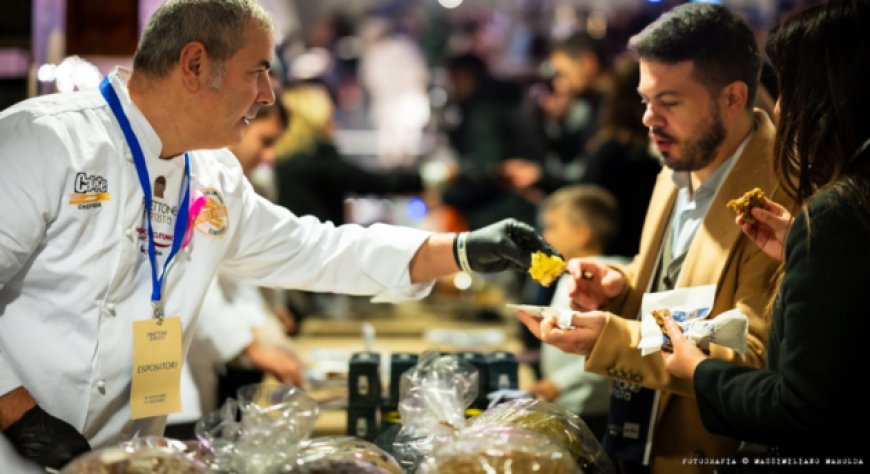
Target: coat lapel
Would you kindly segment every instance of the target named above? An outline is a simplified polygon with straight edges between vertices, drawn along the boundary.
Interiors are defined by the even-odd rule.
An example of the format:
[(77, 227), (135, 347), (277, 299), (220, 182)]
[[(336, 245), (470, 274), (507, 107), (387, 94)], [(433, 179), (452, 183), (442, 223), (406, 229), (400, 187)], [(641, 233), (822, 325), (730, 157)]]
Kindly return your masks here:
[(755, 113), (756, 131), (748, 144), (717, 192), (688, 250), (682, 271), (677, 283), (677, 287), (687, 287), (719, 282), (724, 268), (742, 233), (740, 229), (734, 222), (736, 216), (727, 206), (727, 202), (756, 187), (760, 187), (768, 195), (773, 195), (775, 183), (772, 173), (770, 157), (774, 133), (774, 126), (764, 113)]

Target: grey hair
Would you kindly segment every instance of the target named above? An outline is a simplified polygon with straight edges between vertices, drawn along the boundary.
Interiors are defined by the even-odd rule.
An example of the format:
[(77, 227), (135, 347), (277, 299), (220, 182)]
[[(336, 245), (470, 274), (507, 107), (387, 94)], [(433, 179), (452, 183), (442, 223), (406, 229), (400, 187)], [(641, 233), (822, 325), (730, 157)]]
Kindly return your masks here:
[(271, 32), (273, 28), (271, 18), (255, 0), (167, 0), (152, 16), (146, 25), (134, 58), (134, 70), (144, 72), (157, 78), (165, 77), (177, 64), (181, 50), (187, 44), (193, 41), (199, 41), (204, 45), (206, 53), (216, 66), (215, 70), (209, 79), (211, 87), (219, 87), (223, 80), (224, 63), (243, 46), (244, 25), (249, 21)]

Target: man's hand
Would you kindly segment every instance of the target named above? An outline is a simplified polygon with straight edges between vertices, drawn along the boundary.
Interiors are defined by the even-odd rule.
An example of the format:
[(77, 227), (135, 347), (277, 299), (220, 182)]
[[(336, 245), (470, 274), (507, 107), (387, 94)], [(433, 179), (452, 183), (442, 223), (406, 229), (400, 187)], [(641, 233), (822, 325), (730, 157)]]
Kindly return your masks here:
[(245, 354), (253, 365), (259, 369), (275, 376), (281, 383), (294, 385), (301, 388), (303, 381), (303, 366), (295, 356), (283, 350), (265, 345), (258, 342), (254, 341), (245, 350)]
[(767, 198), (763, 207), (754, 207), (750, 211), (756, 222), (751, 224), (746, 222), (738, 215), (736, 222), (744, 233), (765, 253), (781, 263), (784, 257), (784, 243), (792, 221), (792, 216), (783, 206)]
[(549, 402), (552, 402), (558, 398), (560, 394), (560, 390), (552, 380), (548, 379), (543, 379), (531, 386), (528, 391), (539, 398)]
[(695, 370), (700, 363), (707, 358), (694, 342), (686, 337), (673, 319), (667, 315), (664, 322), (668, 335), (671, 340), (673, 347), (673, 353), (662, 352), (666, 369), (673, 375), (677, 377), (691, 379), (693, 378)]
[(591, 352), (604, 326), (606, 319), (606, 313), (599, 311), (594, 311), (582, 313), (575, 313), (572, 319), (573, 328), (561, 329), (556, 325), (556, 318), (550, 317), (542, 320), (526, 312), (518, 311), (517, 318), (528, 327), (531, 332), (543, 342), (548, 343), (565, 352), (587, 355)]
[(523, 271), (528, 270), (531, 264), (531, 254), (537, 251), (541, 251), (549, 255), (559, 255), (558, 251), (549, 244), (531, 226), (513, 219), (507, 219), (468, 233), (467, 236), (459, 235), (455, 246), (457, 262), (463, 269), (462, 259), (466, 258), (471, 271), (489, 273), (502, 271), (511, 268)]
[(607, 304), (615, 297), (621, 293), (625, 286), (625, 278), (619, 271), (591, 260), (585, 259), (573, 259), (568, 262), (567, 270), (571, 277), (567, 282), (567, 287), (573, 308), (582, 311), (590, 311), (599, 309)]
[(89, 442), (74, 427), (62, 420), (54, 417), (43, 410), (38, 406), (34, 406), (29, 411), (5, 429), (3, 433), (21, 456), (42, 466), (57, 469), (61, 468), (79, 455), (90, 450)]
[(540, 180), (541, 174), (541, 168), (537, 163), (520, 158), (511, 158), (503, 162), (501, 170), (502, 175), (512, 187), (522, 190), (531, 187)]

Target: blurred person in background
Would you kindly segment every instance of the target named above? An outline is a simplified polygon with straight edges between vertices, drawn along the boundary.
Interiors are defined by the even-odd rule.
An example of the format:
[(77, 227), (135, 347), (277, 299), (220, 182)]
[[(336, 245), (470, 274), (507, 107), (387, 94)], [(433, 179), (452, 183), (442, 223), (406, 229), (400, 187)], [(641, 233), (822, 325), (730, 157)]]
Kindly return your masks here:
[(598, 131), (609, 81), (608, 62), (600, 42), (581, 31), (555, 44), (549, 56), (548, 66), (552, 75), (545, 91), (533, 95), (533, 103), (527, 105), (526, 121), (533, 120), (520, 130), (524, 146), (519, 157), (506, 160), (500, 170), (504, 177), (514, 188), (521, 190), (535, 188), (545, 195), (564, 185), (578, 182), (586, 170), (586, 161), (583, 156), (588, 142)]
[(514, 192), (502, 178), (500, 170), (506, 158), (513, 155), (518, 124), (514, 120), (522, 95), (519, 88), (492, 77), (484, 60), (476, 55), (469, 53), (450, 58), (446, 64), (449, 80), (450, 101), (443, 115), (443, 127), (457, 156), (458, 168), (455, 176), (445, 188), (442, 197), (444, 203), (456, 209), (464, 218), (469, 228), (477, 228), (507, 217), (512, 217), (527, 223), (534, 223), (537, 206), (526, 197)]
[(315, 82), (307, 82), (287, 87), (280, 99), (280, 104), (288, 109), (290, 120), (289, 126), (277, 145), (275, 172), (278, 191), (277, 202), (298, 215), (310, 214), (339, 225), (346, 222), (344, 201), (351, 193), (381, 195), (416, 193), (423, 191), (423, 182), (419, 172), (402, 170), (372, 171), (355, 164), (342, 157), (334, 142), (335, 125), (333, 120), (334, 106), (332, 99), (325, 87)]
[(372, 122), (377, 132), (378, 157), (382, 166), (389, 169), (413, 164), (422, 144), (423, 130), (430, 118), (429, 103), (427, 92), (429, 77), (425, 60), (419, 45), (409, 38), (396, 32), (390, 20), (380, 17), (373, 17), (360, 26), (360, 35), (364, 44), (359, 64), (359, 79), (370, 99), (370, 111)]
[(631, 472), (712, 472), (716, 466), (688, 463), (686, 459), (734, 456), (739, 442), (705, 430), (691, 384), (668, 373), (660, 356), (643, 357), (637, 347), (641, 331), (639, 314), (644, 293), (717, 284), (711, 317), (736, 307), (749, 319), (746, 355), (711, 343), (712, 357), (759, 368), (764, 363), (768, 326), (765, 307), (772, 294), (771, 284), (779, 264), (757, 247), (733, 225), (734, 215), (725, 203), (757, 186), (777, 201), (781, 198), (773, 172), (774, 125), (763, 111), (753, 108), (762, 58), (751, 30), (742, 19), (720, 4), (690, 3), (673, 8), (632, 38), (628, 46), (640, 59), (639, 93), (646, 107), (643, 119), (666, 167), (658, 176), (643, 229), (639, 254), (625, 267), (605, 265), (585, 258), (569, 261), (569, 290), (575, 310), (571, 329), (562, 330), (520, 312), (517, 316), (541, 339), (566, 351), (587, 355), (585, 370), (614, 378), (604, 448)]
[[(863, 0), (835, 0), (807, 8), (773, 30), (765, 47), (779, 79), (779, 128), (776, 142), (775, 171), (782, 187), (796, 200), (793, 208), (768, 200), (764, 207), (751, 209), (754, 224), (737, 217), (743, 233), (771, 257), (785, 262), (775, 298), (770, 307), (772, 319), (766, 368), (745, 367), (706, 357), (668, 320), (665, 325), (675, 347), (672, 355), (663, 354), (667, 369), (673, 375), (691, 381), (704, 425), (712, 432), (768, 446), (767, 450), (754, 449), (765, 458), (817, 459), (820, 464), (801, 467), (820, 472), (865, 471), (870, 458), (870, 436), (865, 428), (870, 422), (870, 410), (864, 390), (855, 385), (855, 377), (862, 377), (866, 351), (866, 336), (870, 330), (866, 308), (867, 283), (870, 279), (870, 146), (870, 94), (866, 86), (870, 73), (870, 38), (865, 30), (870, 22), (870, 3)], [(829, 466), (829, 460), (856, 463)]]
[[(597, 259), (603, 263), (625, 263), (625, 259), (604, 256), (608, 242), (618, 234), (618, 205), (614, 197), (604, 189), (593, 185), (572, 185), (558, 190), (549, 196), (542, 205), (543, 236), (567, 259), (588, 257)], [(554, 402), (580, 415), (599, 440), (604, 434), (607, 418), (610, 382), (607, 378), (584, 370), (585, 356), (566, 352), (552, 345), (542, 343), (540, 361), (542, 378), (529, 388), (530, 392), (547, 401)], [(561, 310), (572, 310), (567, 286), (570, 275), (564, 275), (555, 282), (555, 291), (548, 306)]]

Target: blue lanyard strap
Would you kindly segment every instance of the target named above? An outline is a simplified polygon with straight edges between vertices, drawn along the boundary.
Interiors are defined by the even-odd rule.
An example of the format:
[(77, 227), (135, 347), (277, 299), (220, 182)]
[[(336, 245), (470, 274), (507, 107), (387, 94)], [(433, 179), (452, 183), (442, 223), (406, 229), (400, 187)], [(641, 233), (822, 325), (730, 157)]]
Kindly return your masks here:
[(123, 109), (117, 94), (111, 85), (107, 75), (101, 83), (100, 88), (101, 92), (111, 109), (124, 135), (131, 152), (139, 180), (144, 194), (148, 228), (148, 255), (151, 267), (152, 285), (151, 301), (154, 307), (155, 317), (163, 317), (160, 305), (162, 294), (162, 286), (169, 264), (180, 248), (187, 229), (190, 197), (190, 172), (189, 155), (185, 151), (185, 177), (180, 192), (181, 200), (175, 221), (172, 244), (159, 277), (157, 270), (155, 244), (152, 223), (152, 193), (149, 176), (143, 152), (129, 121)]

